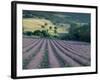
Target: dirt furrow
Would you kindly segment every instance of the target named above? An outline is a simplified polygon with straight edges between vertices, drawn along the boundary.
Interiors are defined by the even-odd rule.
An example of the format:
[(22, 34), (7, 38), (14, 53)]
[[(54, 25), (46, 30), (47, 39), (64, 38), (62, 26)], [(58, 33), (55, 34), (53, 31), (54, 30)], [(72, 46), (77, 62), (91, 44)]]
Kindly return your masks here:
[(74, 60), (78, 63), (82, 64), (80, 65), (89, 66), (90, 65), (90, 61), (87, 60), (77, 55), (72, 53), (73, 52), (70, 52), (57, 43), (54, 39), (53, 41), (54, 43), (61, 51)]
[(70, 46), (66, 45), (62, 42), (56, 40), (57, 44), (61, 45), (61, 46), (70, 52), (79, 56), (82, 58), (89, 60), (90, 60), (90, 56), (85, 55), (77, 50), (76, 52), (76, 50), (71, 48)]
[(46, 46), (46, 41), (45, 39), (42, 46), (41, 44), (41, 47), (38, 53), (35, 54), (37, 54), (30, 62), (27, 66), (27, 69), (34, 69), (39, 67), (44, 55)]
[(34, 42), (38, 40), (39, 39), (32, 39), (28, 40), (30, 39), (26, 40), (23, 39), (23, 49), (34, 43)]
[(70, 57), (64, 54), (58, 47), (58, 46), (55, 45), (53, 40), (52, 42), (51, 40), (51, 44), (53, 45), (52, 49), (53, 47), (55, 49), (57, 54), (67, 63), (65, 64), (72, 67), (76, 67), (81, 66), (80, 64), (75, 61)]
[[(67, 45), (67, 40), (66, 42), (60, 41), (59, 40), (60, 43), (67, 47), (68, 46), (68, 48), (72, 50), (78, 54), (83, 56), (90, 60), (90, 46), (88, 46), (89, 49), (84, 52), (81, 47), (81, 50), (79, 46), (79, 45), (74, 46), (74, 45), (68, 43)], [(83, 49), (84, 49), (84, 48), (83, 47)]]
[(23, 41), (23, 48), (27, 46), (29, 45), (27, 44), (30, 44), (32, 42), (34, 42), (32, 41), (36, 39), (28, 38), (23, 38), (22, 43)]
[(39, 40), (35, 40), (34, 43), (30, 44), (30, 45), (24, 48), (23, 49), (23, 53), (25, 53), (29, 51), (41, 41)]
[(51, 47), (51, 44), (49, 40), (47, 41), (48, 43), (48, 53), (49, 57), (50, 67), (53, 68), (60, 67), (60, 65), (57, 58), (56, 59), (55, 53)]
[[(31, 56), (34, 56), (40, 48), (43, 43), (43, 39), (40, 41), (39, 41), (37, 45), (33, 47), (32, 48), (32, 49), (27, 52), (23, 53), (23, 60), (30, 58)], [(30, 57), (29, 57), (29, 56), (30, 56)]]
[[(83, 48), (83, 45), (74, 44), (68, 43), (66, 42), (68, 41), (62, 41), (63, 43), (75, 50), (80, 52), (81, 53), (85, 55), (90, 56), (89, 52), (90, 54), (90, 46), (89, 45), (87, 46), (86, 44)], [(74, 41), (73, 40), (73, 42), (74, 42)]]

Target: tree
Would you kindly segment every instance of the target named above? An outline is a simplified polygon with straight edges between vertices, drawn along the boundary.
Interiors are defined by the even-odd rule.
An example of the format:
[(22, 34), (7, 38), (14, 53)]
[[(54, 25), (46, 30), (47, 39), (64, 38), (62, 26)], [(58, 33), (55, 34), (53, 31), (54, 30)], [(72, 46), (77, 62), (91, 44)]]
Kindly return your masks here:
[(43, 25), (47, 26), (49, 24), (46, 23)]
[(40, 36), (42, 35), (40, 30), (37, 30), (33, 32), (33, 35)]
[(68, 36), (69, 34), (69, 39), (72, 40), (79, 40), (79, 35), (78, 31), (80, 26), (79, 27), (76, 23), (72, 23), (70, 29), (69, 27), (69, 32)]
[(52, 26), (50, 26), (49, 28), (51, 31), (52, 27)]
[(76, 40), (81, 41), (90, 42), (90, 25), (88, 24), (78, 26), (77, 24), (72, 24), (72, 25), (69, 30), (69, 34), (67, 35), (69, 35), (69, 39), (72, 40)]
[(48, 32), (46, 30), (43, 30), (41, 31), (42, 37), (48, 37)]
[(42, 24), (41, 28), (45, 28), (44, 24), (43, 26)]
[(49, 37), (49, 35), (47, 31), (45, 30), (39, 31), (41, 30), (37, 30), (33, 32), (33, 36), (34, 35), (42, 37)]
[(57, 31), (57, 27), (54, 27), (54, 32), (56, 35)]
[(84, 25), (78, 29), (81, 30), (79, 32), (80, 40), (83, 41), (90, 42), (91, 35), (90, 34), (90, 25), (88, 24)]

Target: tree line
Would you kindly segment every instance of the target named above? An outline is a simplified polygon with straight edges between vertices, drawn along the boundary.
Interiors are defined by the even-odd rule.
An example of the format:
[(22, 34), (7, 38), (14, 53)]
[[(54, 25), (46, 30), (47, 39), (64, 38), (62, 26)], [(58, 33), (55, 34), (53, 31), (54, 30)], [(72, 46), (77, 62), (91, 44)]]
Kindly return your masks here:
[[(82, 24), (79, 25), (75, 23), (71, 24), (71, 26), (68, 31), (68, 33), (67, 33), (63, 35), (63, 34), (58, 36), (54, 36), (49, 34), (48, 31), (48, 30), (52, 30), (52, 26), (49, 26), (49, 29), (45, 30), (45, 27), (49, 24), (45, 23), (44, 25), (41, 25), (42, 30), (37, 30), (33, 32), (32, 31), (28, 31), (24, 32), (24, 35), (30, 36), (34, 35), (42, 37), (48, 37), (48, 38), (52, 37), (63, 40), (68, 40), (81, 41), (90, 42), (91, 35), (90, 32), (91, 32), (90, 29), (90, 25), (88, 24), (80, 25)], [(57, 31), (57, 27), (54, 27), (54, 32), (55, 34), (60, 33)]]
[(61, 39), (66, 40), (72, 40), (81, 41), (90, 42), (91, 36), (90, 31), (91, 33), (90, 29), (90, 25), (88, 24), (81, 25), (79, 26), (76, 24), (71, 24), (71, 27), (69, 29), (69, 33), (61, 37)]

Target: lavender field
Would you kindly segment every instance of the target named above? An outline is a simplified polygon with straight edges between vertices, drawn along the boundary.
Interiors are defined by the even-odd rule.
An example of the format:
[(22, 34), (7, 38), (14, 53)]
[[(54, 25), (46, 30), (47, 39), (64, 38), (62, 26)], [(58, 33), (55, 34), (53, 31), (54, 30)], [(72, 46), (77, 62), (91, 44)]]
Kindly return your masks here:
[(40, 38), (24, 37), (23, 40), (23, 59), (22, 57), (23, 61), (23, 69), (36, 69), (47, 68), (51, 68), (68, 67), (77, 67), (86, 66), (90, 66), (91, 59), (90, 56), (91, 56), (90, 53), (90, 44), (86, 42), (74, 41), (69, 41), (54, 39)]
[(72, 67), (80, 67), (91, 66), (91, 45), (91, 24), (90, 26), (91, 20), (91, 15), (88, 13), (83, 13), (65, 12), (61, 12), (49, 11), (51, 12), (45, 11), (41, 11), (27, 10), (23, 10), (22, 28), (23, 42), (22, 47), (23, 45), (22, 59), (22, 65), (23, 69), (36, 69), (49, 68), (53, 68)]

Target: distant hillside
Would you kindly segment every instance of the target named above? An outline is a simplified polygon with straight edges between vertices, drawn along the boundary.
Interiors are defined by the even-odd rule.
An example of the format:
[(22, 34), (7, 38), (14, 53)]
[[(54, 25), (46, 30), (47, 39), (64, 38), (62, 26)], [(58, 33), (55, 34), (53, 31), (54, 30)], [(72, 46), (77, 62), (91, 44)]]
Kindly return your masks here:
[(43, 11), (45, 12), (41, 11), (33, 11), (27, 10), (23, 10), (23, 18), (40, 18), (47, 19), (51, 21), (55, 24), (61, 23), (66, 24), (66, 23), (70, 24), (75, 23), (90, 23), (90, 14), (86, 13), (76, 13), (62, 12), (47, 12)]
[[(24, 18), (23, 21), (23, 27), (24, 31), (23, 32), (29, 31), (33, 32), (37, 30), (41, 30), (40, 31), (44, 30), (48, 31), (49, 34), (54, 35), (55, 35), (54, 31), (56, 26), (57, 28), (57, 33), (68, 33), (68, 28), (71, 26), (69, 24), (65, 24), (55, 25), (49, 20), (45, 19), (31, 18)], [(46, 25), (45, 26), (45, 24), (46, 24)], [(44, 28), (43, 29), (43, 27), (44, 27)], [(56, 33), (56, 35), (57, 35), (57, 34)]]

